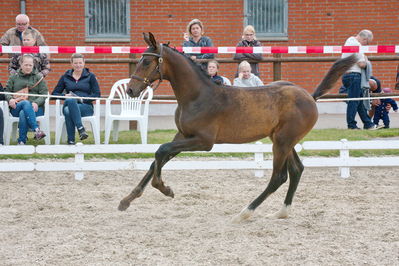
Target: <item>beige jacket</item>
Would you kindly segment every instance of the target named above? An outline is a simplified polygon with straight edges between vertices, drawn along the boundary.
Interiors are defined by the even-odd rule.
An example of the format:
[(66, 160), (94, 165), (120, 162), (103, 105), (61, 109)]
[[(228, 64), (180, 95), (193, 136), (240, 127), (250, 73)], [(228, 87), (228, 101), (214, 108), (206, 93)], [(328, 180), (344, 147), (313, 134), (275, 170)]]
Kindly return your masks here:
[[(13, 27), (6, 31), (0, 40), (0, 44), (3, 46), (22, 46), (22, 42), (17, 32), (17, 28)], [(37, 33), (37, 37), (36, 44), (38, 46), (47, 46), (47, 45), (42, 34), (36, 29), (32, 27), (28, 27)], [(9, 57), (12, 57), (12, 54), (9, 54)]]

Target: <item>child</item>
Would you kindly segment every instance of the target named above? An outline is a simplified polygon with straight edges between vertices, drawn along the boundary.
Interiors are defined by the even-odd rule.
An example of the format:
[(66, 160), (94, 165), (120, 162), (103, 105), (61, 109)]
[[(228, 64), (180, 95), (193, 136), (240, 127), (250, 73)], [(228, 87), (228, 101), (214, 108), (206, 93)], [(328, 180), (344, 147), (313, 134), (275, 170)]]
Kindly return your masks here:
[[(384, 128), (389, 128), (389, 122), (390, 124), (389, 115), (389, 107), (387, 108), (388, 105), (390, 105), (396, 113), (398, 111), (398, 107), (395, 101), (396, 100), (390, 99), (392, 98), (388, 98), (386, 99), (380, 99), (380, 104), (375, 108), (375, 112), (373, 120), (374, 124), (378, 125), (379, 120), (382, 119), (384, 124)], [(384, 88), (382, 89), (383, 93), (392, 93), (392, 90), (389, 88)]]
[(212, 81), (219, 85), (227, 85), (231, 86), (231, 82), (227, 78), (218, 75), (219, 65), (219, 64), (216, 60), (212, 60), (208, 62), (207, 70), (209, 75), (210, 76)]
[[(47, 54), (43, 53), (35, 53), (37, 54), (32, 54), (34, 57), (34, 65), (37, 70), (41, 76), (46, 77), (47, 74), (51, 71), (50, 66), (49, 60)], [(36, 44), (36, 32), (30, 29), (28, 29), (22, 32), (23, 43), (23, 46), (35, 46)], [(10, 61), (8, 69), (10, 74), (11, 75), (15, 75), (20, 67), (20, 62), (22, 55), (23, 54), (14, 54)]]
[(261, 86), (265, 85), (263, 83), (258, 77), (251, 73), (251, 68), (250, 64), (246, 61), (244, 59), (239, 65), (239, 73), (238, 78), (235, 78), (233, 84), (234, 86), (245, 87), (254, 87)]

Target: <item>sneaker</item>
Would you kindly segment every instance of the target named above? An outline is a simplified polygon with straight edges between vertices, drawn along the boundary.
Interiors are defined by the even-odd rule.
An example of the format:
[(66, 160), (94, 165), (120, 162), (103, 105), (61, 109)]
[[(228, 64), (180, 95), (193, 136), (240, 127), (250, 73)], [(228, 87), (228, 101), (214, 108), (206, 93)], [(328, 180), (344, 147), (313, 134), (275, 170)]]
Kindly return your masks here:
[(385, 129), (389, 129), (391, 127), (389, 125), (385, 125), (384, 127)]
[(79, 134), (80, 138), (80, 140), (84, 140), (88, 138), (88, 134), (86, 132), (84, 127), (82, 127), (78, 129)]
[(39, 140), (43, 139), (46, 135), (44, 132), (39, 129), (35, 132), (34, 138), (35, 140)]
[(19, 141), (17, 145), (24, 145), (26, 144), (22, 141), (20, 141), (20, 143)]
[(68, 141), (67, 144), (70, 145), (75, 145), (76, 144), (75, 141)]
[(376, 130), (380, 129), (384, 127), (383, 125), (375, 125), (374, 123), (374, 125), (366, 129), (369, 130)]

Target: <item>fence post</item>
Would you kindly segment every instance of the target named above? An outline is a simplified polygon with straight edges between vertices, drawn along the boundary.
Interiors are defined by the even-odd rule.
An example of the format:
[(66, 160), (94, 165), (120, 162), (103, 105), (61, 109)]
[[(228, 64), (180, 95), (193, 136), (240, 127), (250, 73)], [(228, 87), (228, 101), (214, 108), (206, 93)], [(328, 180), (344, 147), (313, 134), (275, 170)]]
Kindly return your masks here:
[[(75, 155), (75, 164), (84, 163), (84, 154), (80, 152), (77, 152)], [(83, 180), (84, 176), (84, 173), (82, 172), (75, 172), (75, 179), (79, 181)], [(79, 147), (83, 146), (84, 145), (80, 142), (75, 145)]]
[[(277, 61), (279, 62), (273, 62), (273, 81), (276, 81), (281, 80), (281, 61)], [(273, 54), (274, 59), (275, 58), (279, 58), (277, 59), (281, 58), (281, 54)]]
[[(262, 152), (255, 152), (254, 154), (254, 158), (255, 162), (259, 165), (264, 161), (264, 153)], [(254, 171), (255, 177), (259, 177), (259, 178), (264, 176), (264, 170), (256, 170)], [(256, 142), (257, 145), (261, 145), (263, 143), (258, 141), (259, 142)]]
[[(342, 142), (342, 149), (340, 149), (340, 157), (341, 161), (345, 164), (348, 162), (349, 158), (349, 150), (347, 142), (347, 139), (343, 139), (339, 140)], [(343, 178), (347, 178), (350, 177), (350, 168), (348, 167), (339, 167), (340, 176)]]

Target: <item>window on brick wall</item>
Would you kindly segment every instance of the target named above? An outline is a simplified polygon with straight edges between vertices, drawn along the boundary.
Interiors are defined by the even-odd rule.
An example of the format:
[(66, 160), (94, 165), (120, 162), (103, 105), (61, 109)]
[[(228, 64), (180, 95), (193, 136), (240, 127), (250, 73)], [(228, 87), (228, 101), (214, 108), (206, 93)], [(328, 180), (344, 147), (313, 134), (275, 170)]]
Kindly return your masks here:
[(270, 40), (287, 40), (288, 14), (288, 0), (244, 0), (244, 18), (245, 16), (244, 25), (253, 25), (256, 31), (257, 39)]
[(118, 41), (130, 41), (130, 0), (85, 0), (85, 17), (86, 37), (86, 41), (109, 41), (113, 42)]

